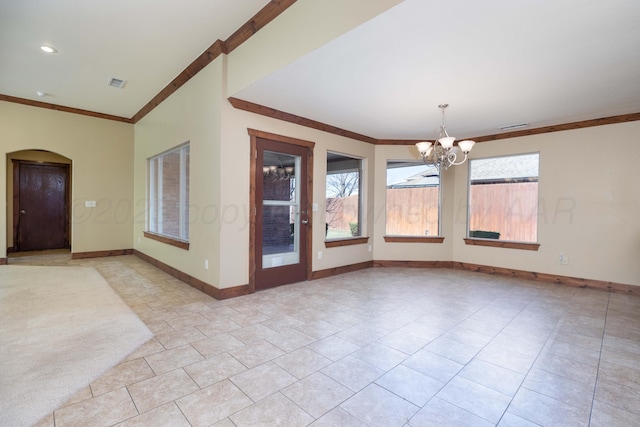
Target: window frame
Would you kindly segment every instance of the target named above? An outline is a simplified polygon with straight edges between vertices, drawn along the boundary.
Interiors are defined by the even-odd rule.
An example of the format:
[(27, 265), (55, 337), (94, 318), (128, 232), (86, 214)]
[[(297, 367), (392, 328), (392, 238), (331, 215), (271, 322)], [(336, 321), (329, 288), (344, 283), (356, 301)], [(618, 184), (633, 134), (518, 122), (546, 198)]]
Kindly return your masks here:
[[(343, 157), (349, 160), (353, 160), (358, 162), (357, 169), (344, 170), (348, 172), (358, 171), (358, 235), (354, 236), (338, 237), (328, 239), (325, 234), (324, 244), (326, 248), (360, 244), (367, 243), (369, 238), (364, 236), (363, 232), (365, 219), (364, 218), (364, 181), (365, 159), (361, 157), (354, 155), (332, 150), (327, 150), (325, 160), (325, 165), (328, 165), (328, 156), (331, 154)], [(325, 224), (327, 219), (326, 204), (327, 180), (330, 174), (327, 166), (325, 176)]]
[(386, 159), (385, 168), (385, 233), (384, 238), (385, 242), (408, 243), (441, 243), (445, 240), (442, 234), (442, 184), (442, 172), (436, 169), (438, 180), (437, 188), (438, 190), (438, 201), (437, 208), (438, 217), (437, 221), (438, 233), (434, 235), (397, 234), (387, 234), (388, 216), (388, 185), (387, 183), (389, 167), (389, 163), (406, 163), (416, 167), (421, 166), (428, 168), (429, 166), (422, 161), (413, 159)]
[[(144, 236), (160, 242), (188, 250), (189, 246), (189, 202), (190, 162), (190, 140), (177, 146), (147, 158), (147, 188), (145, 226)], [(163, 162), (157, 162), (164, 157), (178, 153), (180, 157), (179, 161), (178, 182), (178, 224), (179, 236), (163, 232), (163, 212), (162, 203), (164, 198), (162, 185), (163, 177)]]
[[(540, 248), (540, 243), (538, 242), (539, 234), (539, 208), (540, 198), (539, 194), (540, 172), (540, 151), (522, 153), (508, 154), (469, 159), (467, 185), (467, 210), (466, 231), (464, 241), (466, 245), (495, 247), (513, 249), (518, 249), (536, 251)], [(538, 155), (538, 173), (535, 181), (538, 185), (537, 192), (538, 192), (536, 206), (536, 242), (509, 240), (502, 240), (489, 238), (475, 237), (470, 237), (471, 215), (471, 188), (472, 184), (471, 169), (473, 161), (490, 159), (494, 159), (512, 157), (526, 156), (529, 155)], [(503, 178), (506, 180), (509, 178)]]

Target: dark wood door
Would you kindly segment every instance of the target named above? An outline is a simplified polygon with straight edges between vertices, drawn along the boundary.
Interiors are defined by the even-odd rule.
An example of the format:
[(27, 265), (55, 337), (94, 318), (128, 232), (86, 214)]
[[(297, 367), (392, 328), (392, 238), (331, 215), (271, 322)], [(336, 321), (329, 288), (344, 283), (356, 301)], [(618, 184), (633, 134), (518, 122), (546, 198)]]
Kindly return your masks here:
[(254, 290), (258, 290), (307, 280), (309, 262), (308, 255), (308, 247), (311, 223), (311, 217), (308, 206), (310, 177), (309, 168), (310, 148), (262, 138), (257, 138), (256, 143), (254, 183), (255, 187), (255, 196), (254, 257), (255, 263)]
[(37, 163), (21, 161), (15, 161), (14, 166), (14, 245), (17, 251), (26, 251), (52, 249), (69, 248), (69, 165), (48, 163)]

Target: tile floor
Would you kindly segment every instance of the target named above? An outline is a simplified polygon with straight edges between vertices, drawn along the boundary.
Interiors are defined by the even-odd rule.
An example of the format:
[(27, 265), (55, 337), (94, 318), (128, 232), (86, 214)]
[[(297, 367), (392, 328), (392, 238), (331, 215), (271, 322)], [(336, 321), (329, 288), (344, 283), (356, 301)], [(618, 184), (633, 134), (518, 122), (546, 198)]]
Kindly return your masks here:
[(376, 268), (283, 287), (225, 301), (216, 301), (133, 256), (71, 261), (67, 254), (9, 259), (9, 264), (49, 264), (94, 266), (157, 336), (40, 423), (37, 427), (96, 426), (355, 426), (640, 426), (640, 298), (453, 270)]

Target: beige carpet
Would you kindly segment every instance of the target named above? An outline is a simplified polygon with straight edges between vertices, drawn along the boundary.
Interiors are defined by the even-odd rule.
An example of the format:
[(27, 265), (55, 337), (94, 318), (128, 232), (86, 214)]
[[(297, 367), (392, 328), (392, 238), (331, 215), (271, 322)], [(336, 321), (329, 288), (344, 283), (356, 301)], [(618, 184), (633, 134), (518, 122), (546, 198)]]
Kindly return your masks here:
[(154, 335), (112, 289), (101, 275), (94, 268), (78, 267), (7, 266), (0, 266), (0, 426), (30, 426), (53, 411), (75, 394), (118, 363)]

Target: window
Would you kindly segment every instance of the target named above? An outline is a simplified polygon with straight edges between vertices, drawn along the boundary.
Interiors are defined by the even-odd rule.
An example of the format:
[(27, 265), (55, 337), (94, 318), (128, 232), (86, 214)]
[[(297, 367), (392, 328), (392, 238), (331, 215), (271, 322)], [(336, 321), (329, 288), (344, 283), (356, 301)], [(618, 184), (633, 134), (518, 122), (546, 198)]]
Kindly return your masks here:
[(539, 153), (470, 160), (469, 210), (468, 237), (532, 243), (537, 242), (538, 190)]
[(328, 151), (327, 156), (326, 195), (326, 240), (337, 239), (361, 236), (362, 196), (361, 188), (362, 160), (334, 153)]
[(427, 166), (422, 162), (389, 160), (387, 165), (386, 216), (386, 236), (439, 236), (440, 177), (438, 170), (433, 166)]
[(148, 159), (148, 207), (147, 228), (149, 232), (188, 242), (189, 196), (189, 142), (173, 149)]

